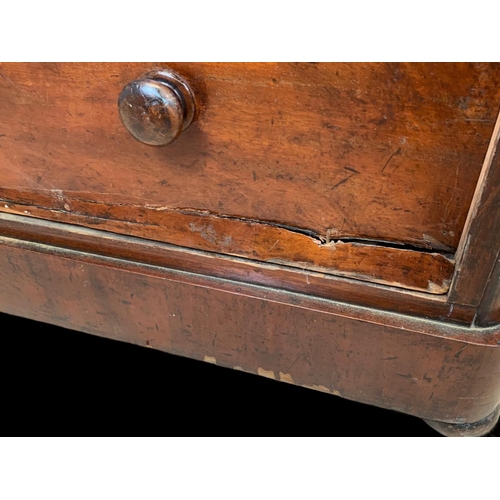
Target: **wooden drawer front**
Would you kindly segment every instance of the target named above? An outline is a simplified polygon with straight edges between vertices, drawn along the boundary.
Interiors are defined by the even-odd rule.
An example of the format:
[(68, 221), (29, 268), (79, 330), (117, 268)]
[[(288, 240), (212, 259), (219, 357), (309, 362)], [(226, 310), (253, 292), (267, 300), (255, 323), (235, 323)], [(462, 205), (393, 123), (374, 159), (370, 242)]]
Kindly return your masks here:
[[(166, 63), (62, 64), (0, 64), (0, 192), (1, 210), (85, 225), (181, 245), (438, 293), (446, 292), (453, 269), (452, 255), (457, 246), (493, 128), (500, 96), (500, 66), (493, 64), (275, 64)], [(117, 111), (117, 98), (124, 85), (148, 71), (165, 67), (173, 68), (190, 82), (200, 107), (198, 120), (171, 145), (157, 148), (137, 142), (122, 126)]]

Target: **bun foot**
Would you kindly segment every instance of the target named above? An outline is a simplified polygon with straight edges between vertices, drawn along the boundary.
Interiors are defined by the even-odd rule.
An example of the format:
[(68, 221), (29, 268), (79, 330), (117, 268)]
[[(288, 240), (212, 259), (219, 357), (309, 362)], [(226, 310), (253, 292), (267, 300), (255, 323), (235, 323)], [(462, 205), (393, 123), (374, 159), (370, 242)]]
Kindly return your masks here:
[(471, 423), (457, 424), (443, 422), (423, 419), (427, 424), (438, 432), (445, 436), (452, 437), (477, 437), (486, 435), (495, 427), (498, 422), (500, 414), (500, 404), (490, 415), (479, 421)]

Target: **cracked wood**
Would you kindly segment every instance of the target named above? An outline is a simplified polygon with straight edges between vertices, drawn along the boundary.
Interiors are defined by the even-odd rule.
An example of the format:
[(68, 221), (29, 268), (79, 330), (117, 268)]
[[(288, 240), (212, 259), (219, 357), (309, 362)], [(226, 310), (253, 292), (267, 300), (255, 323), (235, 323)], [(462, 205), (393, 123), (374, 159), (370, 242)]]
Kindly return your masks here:
[(94, 228), (89, 228), (0, 212), (0, 234), (9, 238), (45, 244), (53, 248), (66, 248), (89, 254), (96, 254), (132, 262), (148, 264), (165, 268), (187, 271), (191, 276), (200, 275), (253, 284), (320, 297), (387, 311), (394, 311), (411, 315), (437, 319), (442, 321), (470, 324), (476, 310), (455, 303), (448, 305), (446, 295), (431, 294), (380, 285), (292, 267), (259, 262), (211, 252), (206, 252), (125, 235), (116, 234)]
[[(133, 141), (117, 118), (116, 99), (123, 85), (145, 72), (164, 65), (140, 63), (72, 64), (8, 64), (0, 64), (0, 184), (7, 207), (0, 210), (103, 229), (210, 251), (439, 294), (447, 293), (454, 261), (433, 251), (452, 255), (457, 246), (491, 132), (500, 95), (500, 66), (496, 64), (334, 64), (276, 63), (255, 64), (185, 63), (168, 64), (190, 81), (199, 102), (199, 119), (177, 142), (166, 148), (152, 148)], [(372, 243), (341, 242), (342, 239), (367, 240)], [(384, 241), (394, 245), (384, 249)]]
[(86, 199), (107, 203), (187, 207), (307, 229), (323, 236), (332, 231), (341, 237), (388, 241), (448, 252), (456, 249), (493, 127), (500, 97), (500, 65), (448, 63), (444, 64), (236, 63), (166, 63), (189, 80), (200, 105), (199, 119), (173, 145), (156, 149), (136, 142), (120, 124), (116, 101), (124, 85), (147, 71), (164, 67), (164, 63), (116, 63), (94, 64), (71, 63), (19, 64), (0, 64), (0, 185), (12, 189), (43, 191), (86, 192)]
[(57, 209), (46, 208), (55, 202), (52, 196), (22, 193), (23, 204), (13, 203), (6, 195), (6, 191), (0, 188), (0, 205), (4, 211), (63, 222), (69, 222), (88, 227), (98, 227), (112, 232), (140, 237), (187, 247), (306, 269), (436, 294), (446, 293), (455, 266), (452, 260), (438, 253), (394, 248), (366, 243), (345, 243), (341, 241), (331, 240), (327, 243), (316, 237), (294, 230), (259, 221), (249, 221), (195, 210), (101, 204), (88, 202), (72, 197), (65, 198), (64, 193), (57, 193)]

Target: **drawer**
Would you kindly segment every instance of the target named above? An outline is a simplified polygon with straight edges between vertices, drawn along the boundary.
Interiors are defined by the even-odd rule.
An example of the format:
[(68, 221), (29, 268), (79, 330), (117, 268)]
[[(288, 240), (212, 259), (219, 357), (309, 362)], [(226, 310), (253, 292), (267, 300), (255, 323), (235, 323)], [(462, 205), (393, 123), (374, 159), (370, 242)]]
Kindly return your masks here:
[[(454, 268), (454, 258), (493, 129), (500, 102), (500, 66), (496, 64), (304, 64), (134, 63), (62, 64), (0, 64), (0, 194), (2, 211), (75, 224), (241, 258), (439, 294), (447, 292)], [(150, 71), (170, 67), (184, 77), (192, 89), (197, 105), (197, 119), (171, 144), (161, 147), (149, 146), (134, 139), (120, 121), (117, 102), (124, 85)]]

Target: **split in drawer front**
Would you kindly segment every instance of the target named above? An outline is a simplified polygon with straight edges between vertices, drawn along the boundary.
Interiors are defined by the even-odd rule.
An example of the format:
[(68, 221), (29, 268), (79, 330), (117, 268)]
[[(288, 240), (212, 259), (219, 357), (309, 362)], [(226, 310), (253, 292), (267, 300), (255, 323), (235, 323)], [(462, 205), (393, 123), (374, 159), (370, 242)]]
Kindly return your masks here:
[[(2, 164), (0, 183), (3, 210), (88, 226), (196, 248), (288, 265), (437, 293), (445, 293), (454, 267), (450, 257), (456, 249), (493, 126), (500, 90), (500, 68), (496, 65), (452, 64), (236, 64), (197, 63), (159, 65), (157, 64), (4, 64), (0, 66), (0, 157)], [(199, 119), (173, 143), (163, 148), (148, 147), (133, 139), (118, 120), (117, 98), (124, 85), (145, 72), (166, 66), (171, 66), (188, 80), (200, 105)]]

